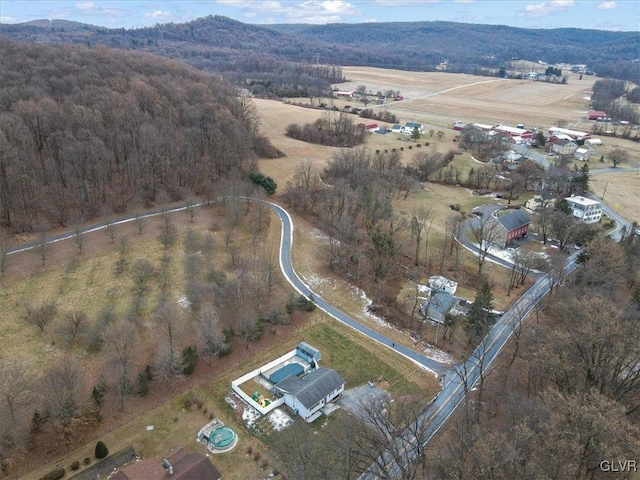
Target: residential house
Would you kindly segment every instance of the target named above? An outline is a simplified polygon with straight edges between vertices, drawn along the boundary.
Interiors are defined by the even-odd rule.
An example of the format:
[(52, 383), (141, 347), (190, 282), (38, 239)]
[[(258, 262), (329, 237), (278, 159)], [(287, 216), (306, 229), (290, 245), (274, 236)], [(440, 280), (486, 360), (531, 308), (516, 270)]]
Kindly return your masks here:
[(275, 393), (285, 398), (284, 402), (293, 412), (309, 422), (313, 421), (321, 415), (321, 410), (328, 404), (336, 400), (344, 390), (345, 381), (336, 371), (321, 367), (311, 371), (303, 376), (290, 375), (275, 385)]
[(495, 228), (497, 232), (493, 241), (496, 245), (504, 247), (508, 246), (512, 241), (527, 236), (529, 225), (532, 221), (527, 214), (521, 209), (516, 209), (504, 215), (501, 215), (491, 221), (494, 223), (489, 228)]
[(600, 202), (580, 196), (572, 196), (565, 199), (567, 200), (572, 210), (572, 215), (583, 223), (590, 224), (599, 222), (602, 216), (602, 207)]
[(188, 454), (184, 448), (176, 448), (168, 452), (162, 462), (152, 458), (145, 458), (123, 468), (109, 477), (113, 480), (221, 480), (221, 475), (211, 462), (208, 457), (200, 453), (194, 453)]
[(450, 280), (442, 276), (431, 276), (428, 283), (430, 288), (434, 290), (441, 291), (454, 295), (457, 289), (458, 283), (452, 280)]
[(555, 203), (555, 198), (553, 193), (549, 192), (548, 193), (538, 194), (534, 195), (534, 196), (525, 202), (525, 207), (530, 210), (535, 211), (541, 208), (547, 208), (552, 207)]
[(420, 309), (422, 317), (431, 320), (431, 321), (443, 324), (445, 321), (447, 314), (458, 305), (460, 299), (455, 297), (451, 294), (444, 291), (436, 291), (421, 306)]

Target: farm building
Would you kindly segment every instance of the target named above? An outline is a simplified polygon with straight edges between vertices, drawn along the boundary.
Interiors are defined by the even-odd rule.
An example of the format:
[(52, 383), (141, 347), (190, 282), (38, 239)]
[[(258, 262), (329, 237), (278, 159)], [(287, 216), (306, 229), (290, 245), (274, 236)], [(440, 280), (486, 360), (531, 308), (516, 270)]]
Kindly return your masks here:
[(456, 121), (453, 125), (453, 130), (457, 131), (461, 131), (465, 128), (470, 125), (468, 122)]
[(583, 223), (590, 224), (599, 222), (602, 216), (602, 208), (600, 202), (580, 196), (573, 196), (566, 198), (566, 200), (572, 209), (572, 215)]
[(403, 128), (402, 126), (398, 124), (394, 124), (391, 128), (391, 132), (394, 133), (401, 133)]
[(587, 132), (576, 131), (557, 127), (552, 127), (548, 129), (549, 135), (554, 136), (552, 135), (563, 134), (567, 135), (574, 140), (587, 140), (591, 138), (591, 134)]
[(380, 129), (377, 123), (378, 122), (372, 121), (365, 121), (367, 122), (362, 122), (358, 124), (358, 127), (368, 131), (370, 132), (374, 132)]
[(604, 111), (593, 110), (589, 110), (588, 115), (588, 119), (591, 120), (596, 120), (608, 117)]
[(530, 130), (517, 128), (504, 125), (497, 125), (492, 129), (502, 136), (507, 137), (519, 137), (525, 140), (531, 139), (533, 137), (533, 133)]
[(582, 161), (587, 161), (589, 158), (592, 152), (592, 150), (587, 148), (577, 148), (574, 153), (574, 156), (577, 160)]
[(573, 141), (566, 139), (561, 139), (552, 143), (551, 150), (556, 153), (560, 155), (570, 155), (574, 153), (578, 147)]
[(474, 123), (473, 126), (476, 130), (485, 131), (487, 132), (492, 130), (494, 126), (490, 125), (477, 123)]
[(603, 145), (601, 139), (597, 138), (592, 138), (585, 141), (585, 144), (595, 146)]
[(354, 94), (353, 92), (345, 91), (335, 91), (334, 94), (337, 98), (345, 98), (349, 99), (353, 98)]
[(493, 242), (494, 243), (503, 247), (507, 246), (514, 240), (525, 237), (528, 232), (529, 225), (532, 221), (529, 217), (523, 210), (517, 209), (507, 214), (499, 216), (492, 220), (493, 224), (492, 228), (497, 228), (497, 235)]
[(320, 416), (324, 407), (337, 399), (344, 390), (345, 381), (338, 373), (333, 370), (325, 368), (317, 368), (303, 376), (290, 375), (275, 385), (276, 393), (284, 398), (284, 403), (293, 411), (308, 422), (312, 422)]

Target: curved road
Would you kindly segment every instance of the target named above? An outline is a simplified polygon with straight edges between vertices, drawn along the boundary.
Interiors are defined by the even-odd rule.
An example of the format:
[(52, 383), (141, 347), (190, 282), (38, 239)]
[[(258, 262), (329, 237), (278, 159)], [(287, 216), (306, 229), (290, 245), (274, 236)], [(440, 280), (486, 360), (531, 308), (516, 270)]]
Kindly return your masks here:
[[(392, 340), (360, 323), (312, 291), (300, 278), (294, 270), (291, 260), (291, 251), (293, 240), (293, 222), (287, 211), (277, 204), (267, 201), (246, 197), (239, 197), (247, 201), (262, 202), (269, 206), (280, 218), (282, 225), (281, 239), (279, 257), (281, 271), (287, 280), (299, 293), (315, 303), (317, 307), (335, 319), (363, 334), (382, 345), (393, 350), (422, 367), (436, 373), (439, 377), (448, 370), (449, 365), (432, 359), (400, 344), (395, 344)], [(171, 209), (161, 209), (149, 212), (138, 217), (145, 218), (187, 210), (187, 205)], [(79, 232), (67, 232), (46, 239), (46, 245), (69, 239), (74, 238)], [(107, 228), (110, 222), (101, 222), (82, 229), (78, 234), (86, 234)], [(9, 255), (35, 248), (41, 243), (36, 241), (9, 249)], [(110, 223), (116, 225), (135, 221), (137, 215), (130, 215)], [(202, 206), (208, 203), (201, 202), (192, 205), (193, 208)], [(223, 199), (218, 197), (217, 202)]]

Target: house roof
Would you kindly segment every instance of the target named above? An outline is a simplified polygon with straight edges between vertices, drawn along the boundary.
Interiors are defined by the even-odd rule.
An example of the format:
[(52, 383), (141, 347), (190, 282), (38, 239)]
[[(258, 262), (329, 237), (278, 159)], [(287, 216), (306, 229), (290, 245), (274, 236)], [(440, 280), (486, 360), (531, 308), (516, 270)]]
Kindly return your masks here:
[(317, 368), (302, 378), (295, 376), (289, 376), (277, 384), (276, 387), (284, 392), (291, 394), (305, 407), (308, 409), (345, 383), (344, 379), (335, 371), (327, 368)]
[(431, 302), (428, 307), (430, 311), (434, 311), (443, 314), (447, 314), (451, 309), (458, 301), (458, 299), (452, 295), (446, 292), (439, 291), (432, 297)]
[(499, 216), (497, 219), (499, 224), (508, 232), (528, 224), (531, 223), (531, 220), (525, 212), (520, 209), (517, 209), (505, 215)]
[(166, 472), (160, 461), (150, 458), (141, 460), (119, 471), (113, 478), (121, 480), (219, 480), (222, 476), (207, 457), (199, 453), (193, 453), (189, 454), (182, 448), (174, 449), (167, 453), (166, 458), (173, 467), (173, 475)]

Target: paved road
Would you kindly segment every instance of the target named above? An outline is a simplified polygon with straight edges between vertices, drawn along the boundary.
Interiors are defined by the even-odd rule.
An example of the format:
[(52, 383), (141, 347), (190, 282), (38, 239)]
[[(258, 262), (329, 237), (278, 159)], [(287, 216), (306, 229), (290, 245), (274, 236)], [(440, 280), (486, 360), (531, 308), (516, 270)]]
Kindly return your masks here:
[(510, 148), (536, 163), (537, 163), (546, 169), (551, 168), (552, 164), (545, 155), (532, 151), (524, 145), (510, 144)]
[(280, 250), (280, 267), (287, 281), (301, 294), (314, 301), (317, 307), (335, 319), (360, 332), (384, 346), (392, 349), (421, 366), (430, 370), (440, 375), (447, 371), (448, 365), (436, 361), (404, 346), (395, 343), (391, 340), (377, 332), (361, 324), (312, 291), (300, 278), (295, 271), (291, 262), (291, 249), (293, 241), (293, 223), (287, 211), (275, 203), (265, 202), (278, 216), (282, 223), (282, 230)]
[[(539, 278), (535, 284), (517, 300), (511, 309), (504, 314), (466, 362), (455, 366), (453, 371), (446, 375), (442, 390), (420, 415), (419, 424), (424, 426), (424, 433), (420, 439), (424, 446), (434, 437), (473, 388), (482, 373), (489, 369), (502, 349), (520, 326), (521, 322), (550, 290), (552, 286), (551, 278), (548, 274)], [(401, 469), (388, 453), (383, 453), (380, 460), (359, 478), (362, 480), (376, 480), (382, 478), (396, 478), (400, 476)], [(416, 461), (416, 448), (410, 444), (418, 440), (414, 438), (407, 439), (406, 435), (401, 435), (397, 441), (402, 443), (404, 454), (404, 465)], [(575, 260), (579, 252), (575, 252), (567, 261), (565, 268), (565, 275), (576, 269), (578, 265)], [(385, 464), (385, 469), (379, 469), (378, 464)]]
[[(281, 270), (289, 283), (301, 294), (308, 298), (313, 300), (317, 307), (332, 317), (365, 335), (382, 345), (395, 351), (424, 368), (434, 372), (439, 376), (445, 373), (450, 366), (432, 359), (402, 345), (397, 344), (383, 335), (367, 327), (332, 305), (318, 294), (313, 292), (300, 278), (295, 271), (291, 262), (291, 251), (293, 240), (293, 223), (291, 217), (285, 209), (274, 203), (242, 196), (245, 201), (259, 201), (268, 205), (278, 216), (282, 223), (282, 231), (279, 257)], [(146, 218), (161, 215), (165, 213), (172, 213), (187, 210), (186, 205), (171, 209), (161, 209), (149, 212), (139, 217)], [(46, 245), (74, 238), (78, 232), (67, 232), (46, 239)], [(41, 243), (36, 241), (9, 249), (9, 255), (35, 248)], [(82, 229), (80, 234), (90, 233), (107, 228), (109, 222), (101, 222), (89, 226)], [(128, 215), (110, 223), (117, 225), (135, 221), (137, 215)], [(202, 202), (193, 205), (194, 208), (207, 204)]]

